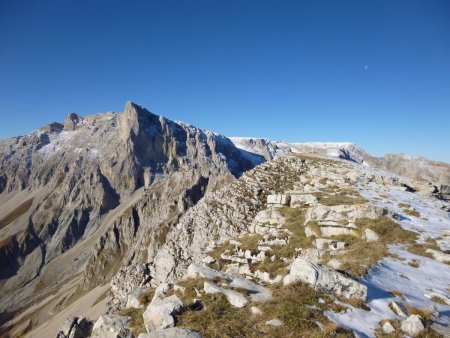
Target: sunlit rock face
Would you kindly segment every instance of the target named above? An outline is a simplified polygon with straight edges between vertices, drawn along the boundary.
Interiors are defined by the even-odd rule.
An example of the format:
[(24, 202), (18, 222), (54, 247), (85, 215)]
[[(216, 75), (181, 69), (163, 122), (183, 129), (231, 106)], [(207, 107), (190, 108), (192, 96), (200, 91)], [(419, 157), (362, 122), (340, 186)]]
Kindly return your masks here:
[[(2, 267), (0, 274), (0, 313), (4, 313), (2, 324), (8, 317), (7, 313), (20, 312), (33, 302), (59, 290), (64, 281), (68, 289), (40, 308), (33, 310), (31, 328), (45, 319), (44, 311), (57, 311), (65, 306), (67, 296), (75, 290), (89, 290), (111, 278), (124, 262), (134, 261), (147, 262), (147, 246), (157, 247), (171, 225), (208, 191), (238, 177), (254, 165), (226, 137), (179, 122), (175, 122), (153, 114), (140, 106), (128, 101), (122, 113), (103, 113), (82, 117), (73, 113), (68, 115), (63, 124), (52, 123), (29, 134), (0, 141), (0, 260)], [(29, 323), (16, 323), (17, 333)]]

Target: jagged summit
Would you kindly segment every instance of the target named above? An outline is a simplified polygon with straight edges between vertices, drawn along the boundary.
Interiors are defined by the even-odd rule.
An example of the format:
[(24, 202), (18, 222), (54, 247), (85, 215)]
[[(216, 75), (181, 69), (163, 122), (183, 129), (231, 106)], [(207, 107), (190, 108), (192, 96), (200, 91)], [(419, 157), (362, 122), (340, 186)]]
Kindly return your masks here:
[[(146, 248), (153, 245), (156, 249), (161, 230), (159, 225), (170, 228), (182, 214), (208, 191), (238, 177), (253, 166), (226, 137), (173, 121), (154, 114), (134, 103), (128, 101), (122, 113), (101, 113), (82, 117), (71, 112), (65, 119), (64, 124), (54, 123), (34, 131), (27, 135), (0, 141), (0, 260), (2, 267), (0, 274), (0, 312), (23, 309), (40, 297), (53, 293), (62, 285), (58, 283), (82, 275), (68, 287), (72, 290), (82, 287), (89, 290), (111, 277), (124, 261), (141, 260), (148, 254)], [(59, 304), (45, 305), (42, 314), (48, 309), (56, 310)], [(34, 323), (40, 323), (43, 319), (37, 315)]]

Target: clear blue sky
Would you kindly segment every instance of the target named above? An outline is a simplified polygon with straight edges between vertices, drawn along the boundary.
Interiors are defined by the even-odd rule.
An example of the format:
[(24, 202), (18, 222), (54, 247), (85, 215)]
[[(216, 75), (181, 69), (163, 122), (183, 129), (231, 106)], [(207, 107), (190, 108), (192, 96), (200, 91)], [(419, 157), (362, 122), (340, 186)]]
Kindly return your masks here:
[(105, 111), (121, 111), (128, 100), (139, 103), (155, 113), (183, 121), (230, 136), (251, 136), (290, 141), (349, 141), (357, 143), (377, 156), (387, 152), (404, 152), (450, 162), (450, 0), (308, 1), (236, 1), (230, 0), (186, 1), (90, 1), (80, 0), (36, 1), (0, 0), (0, 138), (26, 133), (51, 121), (62, 121), (69, 111), (84, 115)]

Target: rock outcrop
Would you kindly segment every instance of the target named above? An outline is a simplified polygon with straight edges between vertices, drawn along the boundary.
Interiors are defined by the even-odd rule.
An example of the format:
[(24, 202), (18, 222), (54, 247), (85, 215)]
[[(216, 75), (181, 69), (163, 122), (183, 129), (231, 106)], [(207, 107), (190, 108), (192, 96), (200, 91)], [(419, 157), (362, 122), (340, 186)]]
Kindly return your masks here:
[(115, 315), (101, 315), (95, 323), (92, 330), (91, 338), (134, 338), (133, 334), (128, 328), (129, 318), (123, 316)]
[[(27, 135), (0, 141), (0, 260), (2, 267), (0, 274), (0, 313), (24, 311), (32, 318), (32, 328), (47, 319), (46, 313), (59, 311), (65, 304), (67, 296), (80, 289), (87, 291), (111, 279), (123, 265), (152, 262), (152, 257), (165, 242), (166, 235), (182, 215), (209, 191), (220, 187), (254, 166), (226, 137), (182, 123), (178, 123), (153, 114), (134, 103), (127, 103), (123, 113), (110, 113), (91, 115), (83, 118), (73, 113), (68, 115), (63, 125), (56, 122)], [(127, 300), (119, 295), (122, 291), (114, 289), (114, 309), (125, 307)], [(40, 290), (39, 299), (57, 293), (52, 302), (30, 307), (38, 298), (35, 288)], [(25, 320), (19, 323), (13, 320), (14, 327), (19, 331), (31, 328)], [(62, 292), (60, 281), (73, 281)], [(138, 287), (133, 282), (128, 287)], [(149, 282), (150, 272), (145, 277)]]
[(364, 285), (350, 278), (343, 275), (338, 272), (311, 262), (303, 258), (297, 258), (292, 264), (289, 274), (283, 280), (284, 285), (288, 285), (292, 283), (300, 281), (309, 284), (316, 289), (323, 290), (349, 299), (351, 298), (365, 300), (367, 296), (367, 287)]
[(174, 328), (170, 328), (162, 330), (154, 331), (150, 333), (142, 333), (137, 337), (140, 338), (201, 338), (202, 336), (197, 332), (183, 328), (173, 327)]
[(150, 332), (165, 329), (174, 326), (175, 320), (175, 316), (180, 313), (183, 309), (183, 304), (179, 298), (175, 294), (169, 297), (161, 298), (156, 295), (152, 301), (143, 314), (144, 322), (147, 332)]

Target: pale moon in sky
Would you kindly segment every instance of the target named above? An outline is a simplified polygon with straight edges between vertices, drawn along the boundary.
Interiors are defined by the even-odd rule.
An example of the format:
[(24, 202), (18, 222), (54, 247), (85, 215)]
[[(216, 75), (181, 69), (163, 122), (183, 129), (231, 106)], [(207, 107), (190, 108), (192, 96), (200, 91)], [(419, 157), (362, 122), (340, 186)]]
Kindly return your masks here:
[(368, 70), (369, 66), (367, 65), (365, 65), (364, 68), (364, 70)]

